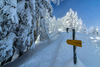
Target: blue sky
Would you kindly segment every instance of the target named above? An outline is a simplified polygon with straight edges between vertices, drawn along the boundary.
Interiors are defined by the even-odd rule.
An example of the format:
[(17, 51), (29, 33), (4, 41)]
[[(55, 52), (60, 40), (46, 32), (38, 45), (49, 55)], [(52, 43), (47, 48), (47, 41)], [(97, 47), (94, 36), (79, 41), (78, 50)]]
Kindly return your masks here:
[(98, 26), (100, 31), (100, 0), (63, 0), (58, 7), (57, 5), (52, 3), (54, 10), (53, 8), (54, 12), (53, 10), (53, 16), (57, 17), (55, 18), (60, 18), (66, 15), (66, 14), (69, 10), (71, 7), (73, 11), (77, 11), (78, 15), (78, 17), (82, 19), (83, 23), (85, 24), (87, 28), (90, 28), (91, 26), (95, 26), (93, 27)]

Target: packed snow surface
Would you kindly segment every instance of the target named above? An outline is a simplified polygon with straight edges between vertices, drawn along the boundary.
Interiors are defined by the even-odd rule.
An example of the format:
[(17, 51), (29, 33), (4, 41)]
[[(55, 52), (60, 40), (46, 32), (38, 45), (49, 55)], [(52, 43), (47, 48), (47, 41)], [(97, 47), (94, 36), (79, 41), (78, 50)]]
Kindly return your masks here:
[(66, 42), (67, 39), (72, 39), (72, 33), (68, 33), (64, 32), (65, 33), (61, 33), (58, 37), (55, 38), (57, 39), (52, 39), (52, 40), (48, 42), (49, 41), (40, 42), (36, 44), (36, 48), (27, 52), (22, 56), (13, 62), (10, 63), (4, 66), (4, 67), (8, 66), (6, 67), (100, 67), (100, 37), (97, 37), (84, 34), (80, 33), (76, 33), (75, 39), (77, 40), (81, 40), (82, 42), (82, 47), (78, 47), (76, 48), (77, 56), (77, 62), (76, 66), (73, 62), (73, 47), (72, 45), (68, 45)]

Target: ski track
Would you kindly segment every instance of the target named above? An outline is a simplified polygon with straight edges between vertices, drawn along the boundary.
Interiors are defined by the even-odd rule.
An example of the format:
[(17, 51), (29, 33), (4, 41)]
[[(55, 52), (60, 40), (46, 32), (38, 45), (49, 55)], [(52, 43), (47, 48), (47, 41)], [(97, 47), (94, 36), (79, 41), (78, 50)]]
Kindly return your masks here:
[[(59, 49), (61, 47), (62, 44), (61, 44), (63, 40), (63, 37), (58, 41), (58, 43), (57, 42), (58, 45), (55, 51), (55, 53), (54, 53), (53, 61), (52, 62), (50, 67), (54, 67), (55, 63), (56, 63), (56, 58), (59, 52)], [(65, 35), (64, 35), (65, 36)], [(59, 43), (59, 44), (58, 44)]]

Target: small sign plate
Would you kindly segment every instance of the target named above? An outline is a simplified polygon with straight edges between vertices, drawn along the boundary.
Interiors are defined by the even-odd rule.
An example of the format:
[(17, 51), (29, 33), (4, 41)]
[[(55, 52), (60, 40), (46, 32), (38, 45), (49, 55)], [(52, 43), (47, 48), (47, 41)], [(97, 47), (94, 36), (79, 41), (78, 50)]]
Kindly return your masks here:
[(67, 40), (66, 42), (71, 45), (78, 46), (78, 47), (82, 47), (82, 41), (80, 40)]

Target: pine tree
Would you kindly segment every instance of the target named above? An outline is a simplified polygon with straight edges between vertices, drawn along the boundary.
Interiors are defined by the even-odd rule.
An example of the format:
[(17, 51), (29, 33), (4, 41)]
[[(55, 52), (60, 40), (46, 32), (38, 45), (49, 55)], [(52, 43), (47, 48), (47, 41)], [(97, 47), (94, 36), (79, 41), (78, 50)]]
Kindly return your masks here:
[(94, 28), (92, 25), (89, 30), (89, 34), (92, 34), (93, 36), (94, 32), (93, 34)]
[[(45, 15), (46, 11), (51, 18), (52, 16), (52, 11), (53, 9), (51, 4), (51, 0), (0, 0), (0, 63), (3, 62), (2, 64), (8, 61), (12, 61), (11, 60), (16, 51), (19, 55), (21, 55), (25, 52), (32, 47), (36, 46), (34, 44), (35, 40), (36, 42), (37, 36), (41, 35), (40, 36), (40, 40), (50, 39), (49, 38), (49, 33), (48, 29), (46, 25), (46, 13)], [(57, 3), (58, 1), (58, 3), (61, 1), (56, 0)]]
[(0, 3), (1, 4), (3, 5), (1, 6), (0, 7), (0, 62), (6, 61), (4, 62), (8, 61), (8, 60), (13, 54), (13, 47), (14, 49), (13, 44), (16, 38), (16, 30), (18, 23), (18, 16), (16, 12), (17, 11), (16, 7), (17, 5), (17, 1), (15, 0), (14, 1), (10, 0), (11, 1), (5, 0), (1, 0)]
[(98, 36), (99, 36), (99, 31), (98, 27), (95, 27), (95, 35)]
[(97, 36), (99, 36), (99, 31), (98, 27), (95, 27), (95, 29), (92, 25), (89, 30), (89, 34)]
[(81, 32), (85, 34), (87, 34), (87, 29), (85, 24), (83, 24), (82, 27)]
[(76, 31), (79, 32), (81, 31), (82, 27), (82, 21), (83, 20), (79, 19), (78, 18), (77, 12), (75, 12), (71, 9), (70, 8), (69, 12), (67, 12), (65, 16), (60, 19), (58, 19), (60, 20), (56, 22), (60, 23), (58, 24), (62, 26), (59, 28), (63, 29), (64, 32), (66, 29), (67, 28), (69, 28), (69, 32), (70, 30), (71, 32), (74, 27)]

